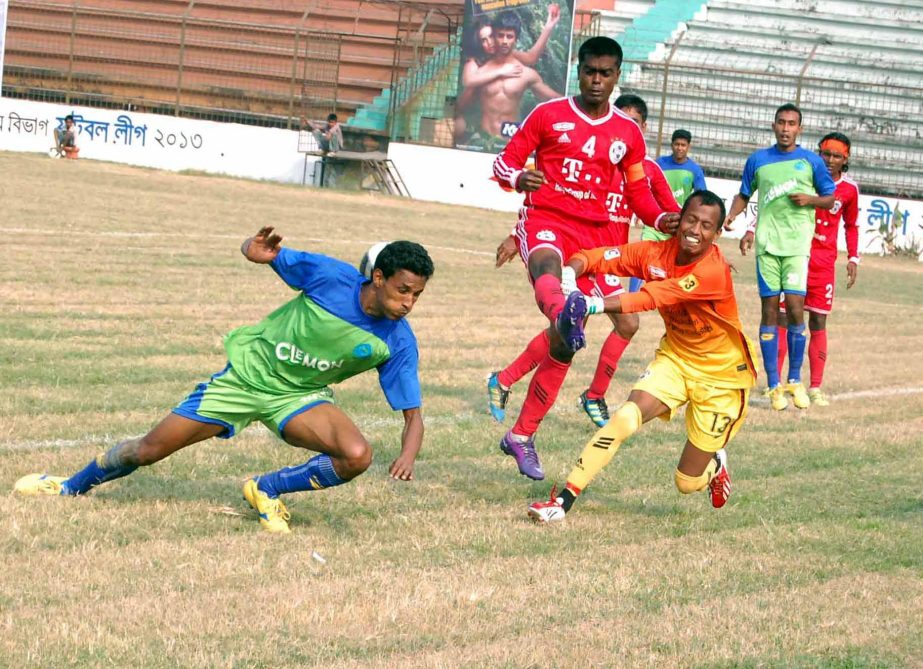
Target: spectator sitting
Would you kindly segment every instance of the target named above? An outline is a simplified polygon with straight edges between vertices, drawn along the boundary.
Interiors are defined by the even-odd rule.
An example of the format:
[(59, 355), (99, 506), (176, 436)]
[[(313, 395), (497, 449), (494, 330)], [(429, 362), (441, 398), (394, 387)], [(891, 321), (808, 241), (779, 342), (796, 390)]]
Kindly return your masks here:
[[(303, 127), (312, 133), (318, 144), (323, 154), (329, 156), (334, 156), (343, 147), (343, 137), (342, 130), (338, 122), (338, 116), (334, 113), (327, 115), (327, 120), (323, 130), (318, 129), (304, 117), (301, 119)], [(316, 125), (320, 125), (319, 121)]]

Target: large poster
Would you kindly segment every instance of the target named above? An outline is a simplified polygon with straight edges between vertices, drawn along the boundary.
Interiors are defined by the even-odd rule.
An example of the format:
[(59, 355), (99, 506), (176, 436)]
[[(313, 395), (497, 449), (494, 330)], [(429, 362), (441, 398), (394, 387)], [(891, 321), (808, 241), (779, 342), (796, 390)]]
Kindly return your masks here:
[(0, 0), (0, 90), (2, 90), (3, 71), (4, 59), (7, 16), (9, 0)]
[(522, 120), (539, 102), (563, 96), (568, 72), (573, 20), (573, 0), (466, 0), (459, 80), (459, 92), (456, 102), (454, 130), (455, 147), (494, 153), (503, 148)]

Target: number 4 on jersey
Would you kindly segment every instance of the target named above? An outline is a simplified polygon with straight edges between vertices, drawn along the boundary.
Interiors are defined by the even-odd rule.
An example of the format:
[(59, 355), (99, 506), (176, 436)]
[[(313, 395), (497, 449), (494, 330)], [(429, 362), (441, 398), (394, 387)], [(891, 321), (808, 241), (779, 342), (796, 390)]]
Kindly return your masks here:
[(592, 135), (585, 143), (581, 149), (588, 157), (592, 159), (595, 154), (596, 140), (596, 136)]

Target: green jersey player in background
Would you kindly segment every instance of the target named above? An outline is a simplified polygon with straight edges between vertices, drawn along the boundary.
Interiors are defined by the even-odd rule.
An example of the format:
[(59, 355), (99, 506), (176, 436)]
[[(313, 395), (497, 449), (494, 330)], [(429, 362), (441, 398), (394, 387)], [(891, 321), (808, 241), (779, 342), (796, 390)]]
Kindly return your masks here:
[[(661, 169), (666, 180), (678, 205), (682, 207), (688, 198), (693, 192), (707, 190), (704, 172), (699, 164), (687, 156), (692, 142), (692, 135), (688, 130), (678, 129), (672, 133), (671, 142), (671, 154), (659, 157), (656, 162)], [(664, 241), (672, 236), (648, 226), (643, 227), (640, 240)], [(638, 291), (644, 282), (636, 277), (631, 277), (629, 284), (629, 292), (633, 293)]]
[[(785, 410), (788, 404), (785, 392), (792, 394), (795, 406), (802, 409), (811, 404), (800, 377), (806, 343), (804, 313), (808, 264), (815, 227), (815, 209), (826, 210), (834, 206), (835, 185), (826, 166), (820, 156), (799, 146), (797, 141), (802, 129), (802, 113), (796, 105), (789, 103), (777, 108), (772, 126), (776, 139), (774, 146), (754, 152), (746, 161), (740, 191), (735, 197), (725, 223), (727, 229), (744, 209), (753, 193), (758, 192), (758, 222), (756, 230), (756, 271), (761, 302), (760, 347), (767, 375), (770, 399), (773, 410)], [(782, 291), (788, 316), (787, 339), (790, 363), (787, 388), (780, 383), (778, 365), (777, 315)], [(747, 246), (741, 245), (741, 252), (746, 254)]]
[(394, 479), (410, 480), (424, 433), (418, 372), (418, 350), (414, 335), (406, 319), (433, 273), (433, 264), (424, 247), (409, 241), (391, 242), (378, 254), (370, 280), (348, 264), (326, 256), (281, 247), (282, 238), (269, 226), (244, 242), (240, 250), (250, 262), (270, 265), (283, 281), (300, 294), (256, 324), (235, 329), (224, 339), (229, 364), (196, 389), (145, 436), (121, 441), (69, 478), (34, 473), (17, 480), (14, 491), (26, 495), (81, 495), (100, 484), (126, 476), (139, 467), (154, 464), (182, 448), (213, 437), (228, 439), (258, 420), (291, 445), (320, 453), (304, 464), (261, 475), (244, 483), (244, 497), (258, 513), (262, 527), (273, 533), (289, 533), (289, 513), (278, 495), (291, 492), (317, 490), (340, 485), (363, 473), (372, 463), (372, 448), (349, 417), (337, 406), (329, 386), (376, 367), (382, 389), (393, 410), (402, 410), (405, 421), (401, 451), (388, 470)]

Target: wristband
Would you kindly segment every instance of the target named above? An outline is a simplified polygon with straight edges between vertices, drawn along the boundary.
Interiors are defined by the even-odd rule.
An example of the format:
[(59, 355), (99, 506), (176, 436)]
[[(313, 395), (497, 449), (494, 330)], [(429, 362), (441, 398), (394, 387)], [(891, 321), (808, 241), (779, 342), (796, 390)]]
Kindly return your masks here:
[(518, 182), (519, 178), (523, 173), (524, 170), (518, 170), (513, 172), (509, 180), (511, 187), (518, 192), (520, 192), (518, 186)]
[(857, 265), (861, 263), (861, 258), (857, 256), (853, 256), (848, 258), (848, 263), (853, 263)]

